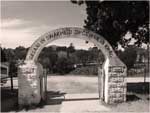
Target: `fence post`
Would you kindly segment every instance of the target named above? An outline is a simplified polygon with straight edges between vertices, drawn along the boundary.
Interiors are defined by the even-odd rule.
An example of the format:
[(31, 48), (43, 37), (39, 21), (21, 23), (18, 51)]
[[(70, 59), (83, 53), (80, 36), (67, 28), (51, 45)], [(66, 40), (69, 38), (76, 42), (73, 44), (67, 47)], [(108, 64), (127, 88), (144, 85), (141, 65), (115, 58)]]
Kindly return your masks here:
[(44, 83), (45, 95), (45, 100), (47, 97), (47, 71), (48, 70), (44, 69)]
[(13, 91), (13, 77), (14, 76), (10, 75), (11, 87), (11, 91)]

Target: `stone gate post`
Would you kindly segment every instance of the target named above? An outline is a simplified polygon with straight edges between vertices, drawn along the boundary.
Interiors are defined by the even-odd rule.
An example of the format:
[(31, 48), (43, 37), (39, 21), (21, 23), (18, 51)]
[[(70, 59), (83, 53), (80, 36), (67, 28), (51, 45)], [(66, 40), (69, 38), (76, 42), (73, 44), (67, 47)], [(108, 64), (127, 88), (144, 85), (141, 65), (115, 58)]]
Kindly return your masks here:
[(127, 75), (127, 70), (126, 66), (120, 61), (120, 59), (116, 56), (109, 59), (106, 59), (104, 66), (105, 82), (105, 86), (104, 101), (109, 104), (117, 103), (126, 101), (126, 79), (125, 79)]
[(42, 68), (39, 64), (32, 61), (25, 61), (24, 64), (20, 65), (18, 68), (18, 100), (19, 106), (22, 106), (38, 104), (39, 103), (41, 99), (40, 90), (40, 76), (42, 72)]

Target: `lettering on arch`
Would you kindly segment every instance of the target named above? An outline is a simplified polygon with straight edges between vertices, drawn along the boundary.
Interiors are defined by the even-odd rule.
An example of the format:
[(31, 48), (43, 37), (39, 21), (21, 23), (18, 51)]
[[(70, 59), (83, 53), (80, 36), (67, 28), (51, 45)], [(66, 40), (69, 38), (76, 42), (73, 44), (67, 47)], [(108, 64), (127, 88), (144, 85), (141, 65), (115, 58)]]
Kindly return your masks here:
[(65, 27), (67, 28), (63, 28), (57, 29), (53, 31), (47, 33), (36, 40), (35, 43), (33, 43), (29, 50), (28, 54), (27, 55), (26, 60), (35, 60), (35, 57), (39, 55), (39, 51), (40, 51), (42, 47), (46, 46), (47, 43), (49, 42), (49, 43), (53, 41), (54, 40), (55, 40), (68, 37), (73, 37), (87, 37), (83, 39), (87, 40), (86, 39), (92, 40), (90, 39), (94, 40), (101, 45), (100, 49), (106, 53), (103, 53), (104, 55), (108, 57), (112, 57), (114, 53), (113, 49), (112, 48), (108, 42), (101, 36), (93, 32), (86, 29), (74, 27)]

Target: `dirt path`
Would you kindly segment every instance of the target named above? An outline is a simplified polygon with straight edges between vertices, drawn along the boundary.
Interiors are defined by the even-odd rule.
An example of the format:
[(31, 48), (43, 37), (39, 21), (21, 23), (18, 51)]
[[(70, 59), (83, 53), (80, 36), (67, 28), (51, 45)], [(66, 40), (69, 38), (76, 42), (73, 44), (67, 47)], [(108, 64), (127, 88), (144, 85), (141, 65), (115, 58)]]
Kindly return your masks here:
[(58, 91), (68, 93), (98, 93), (98, 84), (97, 86), (98, 81), (97, 77), (85, 77), (81, 76), (83, 77), (75, 76), (49, 76), (48, 79), (47, 90), (50, 91)]

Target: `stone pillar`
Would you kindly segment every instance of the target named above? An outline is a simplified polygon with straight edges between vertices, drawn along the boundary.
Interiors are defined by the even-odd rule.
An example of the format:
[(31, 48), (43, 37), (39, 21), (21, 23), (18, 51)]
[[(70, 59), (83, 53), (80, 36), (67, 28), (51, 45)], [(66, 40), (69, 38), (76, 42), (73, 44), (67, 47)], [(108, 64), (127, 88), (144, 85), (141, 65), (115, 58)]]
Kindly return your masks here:
[(19, 66), (18, 69), (18, 102), (20, 107), (26, 106), (35, 105), (39, 103), (40, 103), (41, 98), (40, 91), (40, 76), (42, 73), (42, 67), (38, 64), (37, 64), (32, 61), (25, 61), (25, 63)]
[(126, 101), (126, 79), (125, 79), (127, 75), (127, 70), (126, 66), (122, 63), (118, 57), (116, 57), (118, 56), (114, 57), (110, 59), (106, 59), (104, 66), (105, 82), (105, 88), (104, 97), (104, 101), (109, 104), (117, 103)]
[(104, 83), (104, 77), (103, 68), (102, 67), (98, 67), (98, 85), (99, 95), (100, 101), (104, 101), (104, 85), (105, 81)]

